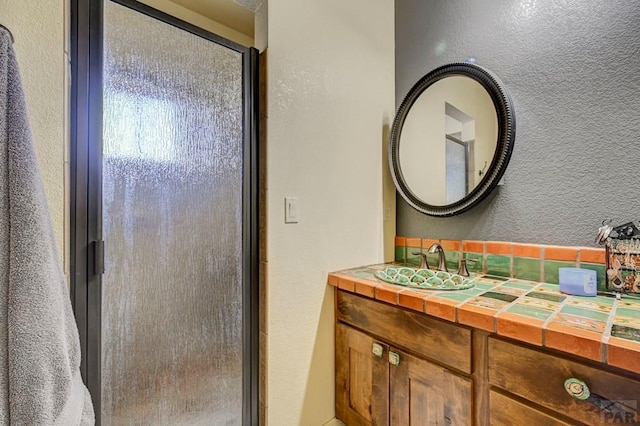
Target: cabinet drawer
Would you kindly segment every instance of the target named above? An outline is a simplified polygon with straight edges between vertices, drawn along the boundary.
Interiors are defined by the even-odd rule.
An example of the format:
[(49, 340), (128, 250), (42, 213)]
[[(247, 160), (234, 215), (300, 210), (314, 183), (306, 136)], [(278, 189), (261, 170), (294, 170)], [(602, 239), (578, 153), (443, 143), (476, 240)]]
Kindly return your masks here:
[(338, 320), (366, 331), (390, 344), (451, 367), (467, 374), (471, 374), (471, 330), (460, 326), (431, 318), (424, 314), (416, 313), (341, 291), (336, 293), (336, 311)]
[[(491, 337), (489, 339), (488, 360), (489, 378), (490, 384), (562, 414), (569, 418), (588, 424), (603, 424), (612, 423), (635, 424), (640, 418), (637, 413), (637, 408), (640, 403), (640, 381), (635, 377), (626, 377), (570, 360), (563, 357), (546, 353)], [(569, 395), (565, 388), (565, 381), (568, 377), (582, 380), (588, 386), (591, 396), (586, 400), (579, 400)]]
[(540, 426), (568, 426), (570, 424), (550, 416), (534, 408), (506, 396), (494, 391), (490, 391), (490, 426), (529, 426), (533, 425)]

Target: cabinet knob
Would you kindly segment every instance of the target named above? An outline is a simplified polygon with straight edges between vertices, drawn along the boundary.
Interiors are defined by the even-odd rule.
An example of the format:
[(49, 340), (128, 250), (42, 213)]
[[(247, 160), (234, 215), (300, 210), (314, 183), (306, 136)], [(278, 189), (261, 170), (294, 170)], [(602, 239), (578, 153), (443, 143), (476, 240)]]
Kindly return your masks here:
[(400, 355), (394, 352), (390, 351), (389, 352), (388, 357), (389, 363), (395, 366), (398, 366), (400, 363)]
[(590, 391), (586, 383), (576, 378), (567, 378), (564, 383), (564, 387), (568, 394), (573, 397), (580, 400), (587, 400), (590, 396)]
[(378, 343), (373, 343), (372, 348), (372, 354), (379, 358), (382, 358), (383, 354), (383, 350), (384, 350), (382, 345)]
[(619, 419), (626, 423), (630, 420), (633, 420), (633, 424), (638, 424), (636, 421), (637, 417), (637, 413), (636, 409), (627, 407), (623, 404), (613, 401), (591, 392), (585, 382), (576, 378), (567, 378), (564, 383), (565, 390), (573, 397), (582, 401), (588, 401), (595, 405), (598, 409), (608, 413), (605, 418), (611, 418), (613, 423), (615, 419)]

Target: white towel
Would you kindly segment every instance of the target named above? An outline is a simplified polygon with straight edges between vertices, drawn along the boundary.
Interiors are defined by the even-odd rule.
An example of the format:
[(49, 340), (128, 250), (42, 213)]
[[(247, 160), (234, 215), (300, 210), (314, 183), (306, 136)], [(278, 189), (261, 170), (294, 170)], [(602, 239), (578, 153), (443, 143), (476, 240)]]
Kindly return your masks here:
[(0, 29), (0, 425), (54, 425), (69, 426), (94, 424), (94, 414), (90, 396), (80, 377), (80, 350), (78, 332), (71, 306), (69, 294), (56, 246), (31, 137), (26, 106), (15, 55), (8, 31)]

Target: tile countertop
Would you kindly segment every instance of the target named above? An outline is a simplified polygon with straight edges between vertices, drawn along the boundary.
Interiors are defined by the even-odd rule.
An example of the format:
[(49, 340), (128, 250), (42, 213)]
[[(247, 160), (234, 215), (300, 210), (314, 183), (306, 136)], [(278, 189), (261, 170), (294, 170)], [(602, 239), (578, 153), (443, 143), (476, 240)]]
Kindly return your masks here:
[(640, 374), (640, 299), (617, 299), (609, 296), (586, 297), (567, 295), (560, 292), (558, 285), (517, 279), (478, 275), (473, 277), (474, 287), (468, 290), (452, 291), (419, 290), (386, 283), (373, 276), (376, 271), (399, 265), (389, 263), (356, 268), (329, 273), (328, 284), (342, 290), (428, 314), (435, 317), (495, 333), (512, 339), (569, 353)]

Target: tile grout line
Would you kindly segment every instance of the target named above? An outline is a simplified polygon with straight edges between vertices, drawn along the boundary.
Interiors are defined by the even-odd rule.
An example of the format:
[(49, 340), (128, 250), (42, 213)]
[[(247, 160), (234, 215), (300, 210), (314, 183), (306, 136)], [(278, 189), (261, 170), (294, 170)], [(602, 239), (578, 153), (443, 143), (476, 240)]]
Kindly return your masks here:
[(513, 243), (511, 242), (509, 242), (509, 247), (510, 251), (509, 255), (510, 263), (510, 277), (514, 277), (515, 267), (514, 263), (513, 248)]
[(486, 244), (488, 243), (485, 241), (483, 241), (482, 246), (482, 273), (486, 275), (487, 273), (487, 267), (486, 263), (487, 249)]
[[(498, 316), (499, 314), (507, 311), (507, 309), (511, 307), (516, 305), (520, 298), (526, 296), (530, 291), (534, 291), (537, 287), (541, 285), (541, 283), (538, 283), (525, 293), (516, 297), (516, 299), (508, 303), (500, 309), (495, 311), (497, 312), (493, 315), (494, 321), (494, 329), (496, 333), (498, 333), (497, 328), (498, 322), (497, 324)], [(503, 284), (500, 284), (495, 287), (498, 287)], [(507, 281), (505, 283), (509, 281), (507, 279)]]
[(500, 309), (496, 311), (494, 315), (493, 314), (494, 326), (494, 332), (498, 334), (498, 315), (501, 313), (506, 312), (506, 310), (512, 306), (516, 306), (515, 305), (521, 296), (516, 296), (518, 297), (514, 300), (508, 303)]
[(602, 346), (602, 351), (601, 356), (604, 363), (608, 363), (608, 348), (609, 340), (611, 336), (612, 327), (617, 313), (617, 310), (620, 300), (616, 298), (613, 303), (611, 311), (607, 320), (604, 332), (601, 340)]
[(576, 267), (579, 268), (581, 267), (581, 248), (579, 248), (577, 249), (576, 260)]
[[(427, 307), (427, 300), (432, 298), (437, 295), (433, 293), (433, 290), (418, 289), (412, 288), (404, 288), (398, 292), (398, 306), (407, 308), (412, 309), (404, 306), (400, 302), (400, 294), (404, 293), (407, 294), (411, 294), (408, 292), (414, 292), (422, 295), (421, 299), (423, 307), (421, 311), (416, 311), (429, 315), (426, 311)], [(435, 317), (438, 318), (440, 317)]]
[[(464, 304), (468, 302), (467, 301), (476, 296), (472, 296), (465, 300), (466, 301), (461, 301), (454, 305), (452, 305), (454, 309), (454, 322), (458, 324), (459, 324), (458, 317), (458, 308)], [(438, 298), (446, 300), (451, 300), (446, 298), (441, 298), (439, 297), (439, 293), (437, 293), (432, 296), (432, 298)], [(425, 301), (425, 314), (426, 312), (426, 299)], [(444, 319), (441, 317), (436, 317), (442, 319)], [(428, 314), (426, 315), (430, 315), (432, 314)]]
[[(478, 306), (478, 307), (486, 309), (494, 310), (496, 312), (492, 315), (493, 323), (493, 332), (497, 334), (497, 314), (505, 310), (511, 305), (518, 301), (519, 296), (514, 300), (508, 303), (500, 309), (495, 309), (487, 307), (482, 306)], [(487, 292), (492, 291), (497, 287), (505, 283), (501, 284), (497, 284), (490, 289), (483, 291), (483, 293), (473, 296), (465, 301), (461, 302), (457, 305), (455, 310), (456, 314), (456, 320), (458, 315), (458, 308), (464, 304), (468, 303), (470, 299), (478, 297)], [(476, 305), (471, 305), (474, 306)]]
[(460, 324), (459, 319), (459, 308), (466, 303), (475, 296), (472, 297), (464, 301), (462, 301), (455, 305), (454, 310), (456, 323)]
[(544, 265), (545, 267), (546, 253), (545, 248), (544, 246), (540, 246), (540, 260), (541, 258), (540, 265), (540, 283), (544, 282), (545, 276), (545, 270)]
[(549, 323), (551, 323), (561, 311), (564, 307), (568, 305), (570, 299), (569, 295), (565, 295), (566, 299), (559, 303), (558, 307), (556, 308), (543, 324), (541, 328), (542, 328), (542, 346), (546, 347), (546, 333)]
[[(462, 305), (466, 303), (471, 299), (478, 296), (479, 295), (475, 295), (469, 297), (463, 301), (458, 302), (457, 304), (453, 305), (454, 309), (454, 322), (460, 325), (459, 321), (458, 316), (458, 310)], [(425, 299), (425, 314), (426, 312), (427, 305)], [(433, 297), (439, 297), (437, 293), (432, 296)], [(443, 298), (442, 299), (448, 300), (450, 299)]]

